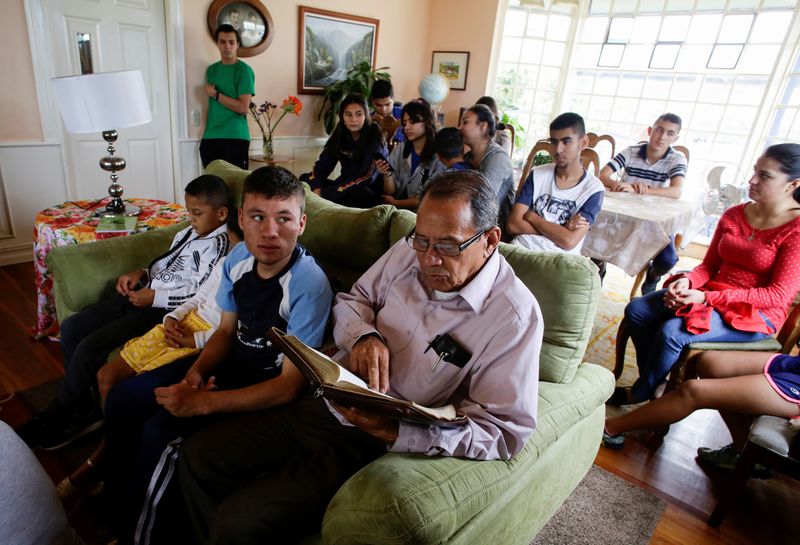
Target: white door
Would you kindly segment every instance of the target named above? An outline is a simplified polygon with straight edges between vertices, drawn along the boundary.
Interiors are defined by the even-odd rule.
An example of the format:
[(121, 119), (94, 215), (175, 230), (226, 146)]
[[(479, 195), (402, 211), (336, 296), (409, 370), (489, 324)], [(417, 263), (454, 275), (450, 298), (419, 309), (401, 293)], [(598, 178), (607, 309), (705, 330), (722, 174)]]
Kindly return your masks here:
[[(141, 126), (118, 129), (119, 137), (116, 143), (116, 154), (126, 159), (128, 165), (119, 175), (125, 197), (155, 198), (169, 201), (173, 200), (172, 166), (164, 0), (45, 0), (46, 25), (49, 29), (53, 76), (63, 76), (134, 69), (142, 70), (152, 113), (152, 122)], [(98, 162), (106, 153), (107, 145), (100, 134), (69, 134), (65, 132), (63, 137), (71, 199), (99, 199), (108, 195), (109, 173), (100, 169)], [(125, 96), (118, 96), (119, 108), (125, 108)]]

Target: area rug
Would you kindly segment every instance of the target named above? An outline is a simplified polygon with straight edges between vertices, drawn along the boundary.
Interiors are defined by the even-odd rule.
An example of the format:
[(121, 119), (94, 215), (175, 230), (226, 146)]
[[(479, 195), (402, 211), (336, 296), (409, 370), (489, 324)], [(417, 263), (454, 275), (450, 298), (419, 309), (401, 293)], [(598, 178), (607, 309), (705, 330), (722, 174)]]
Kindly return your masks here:
[(649, 543), (653, 533), (666, 507), (666, 503), (655, 496), (600, 468), (593, 465), (586, 476), (537, 536), (531, 545), (645, 545)]

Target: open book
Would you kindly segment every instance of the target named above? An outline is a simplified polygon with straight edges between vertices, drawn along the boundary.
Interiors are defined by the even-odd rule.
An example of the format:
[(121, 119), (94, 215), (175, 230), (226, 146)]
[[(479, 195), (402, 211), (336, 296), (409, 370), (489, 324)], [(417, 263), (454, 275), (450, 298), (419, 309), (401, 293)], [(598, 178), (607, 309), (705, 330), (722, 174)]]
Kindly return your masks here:
[(295, 336), (288, 335), (273, 326), (268, 334), (271, 341), (293, 362), (309, 381), (317, 396), (321, 395), (331, 401), (346, 407), (354, 407), (405, 420), (421, 423), (431, 423), (456, 425), (466, 422), (466, 416), (457, 412), (453, 404), (435, 408), (429, 408), (410, 401), (402, 400), (370, 389), (364, 381), (325, 355), (307, 346)]

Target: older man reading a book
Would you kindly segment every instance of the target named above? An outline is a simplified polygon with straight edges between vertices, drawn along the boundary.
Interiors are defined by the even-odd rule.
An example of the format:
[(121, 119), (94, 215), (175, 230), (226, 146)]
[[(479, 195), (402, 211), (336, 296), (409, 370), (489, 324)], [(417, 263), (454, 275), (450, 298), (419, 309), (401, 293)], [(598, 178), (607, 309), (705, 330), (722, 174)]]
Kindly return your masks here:
[(500, 238), (496, 197), (489, 183), (476, 171), (445, 172), (422, 192), (415, 231), (395, 245), (361, 277), (349, 293), (338, 295), (334, 309), (334, 338), (339, 349), (334, 359), (365, 379), (372, 389), (429, 406), (452, 404), (464, 418), (459, 425), (422, 424), (332, 403), (308, 393), (295, 403), (238, 417), (190, 438), (182, 450), (179, 475), (197, 537), (210, 543), (292, 542), (318, 530), (325, 508), (339, 487), (356, 471), (388, 450), (484, 460), (509, 459), (519, 452), (535, 428), (539, 354), (544, 328), (539, 305), (497, 250)]

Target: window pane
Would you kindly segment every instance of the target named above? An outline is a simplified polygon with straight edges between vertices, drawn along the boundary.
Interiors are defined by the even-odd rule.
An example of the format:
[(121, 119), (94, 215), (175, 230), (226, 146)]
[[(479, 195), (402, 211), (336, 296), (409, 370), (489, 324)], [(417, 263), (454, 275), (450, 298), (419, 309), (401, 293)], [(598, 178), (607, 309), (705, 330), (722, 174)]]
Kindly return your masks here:
[(647, 69), (652, 53), (653, 45), (628, 45), (622, 63), (623, 68), (632, 69)]
[(598, 66), (611, 67), (619, 67), (625, 49), (625, 45), (617, 44), (604, 44), (598, 62)]
[(592, 68), (596, 67), (601, 53), (602, 46), (588, 44), (590, 45), (578, 45), (574, 59), (574, 66), (577, 68)]
[(729, 100), (731, 104), (752, 105), (759, 105), (761, 102), (766, 89), (767, 79), (762, 77), (737, 77)]
[(501, 61), (517, 62), (519, 59), (520, 49), (522, 40), (515, 38), (503, 38), (502, 43), (500, 57)]
[(589, 11), (590, 14), (609, 14), (611, 5), (611, 0), (591, 0)]
[(526, 35), (529, 37), (536, 37), (543, 38), (545, 34), (547, 22), (547, 15), (539, 13), (530, 13), (528, 16), (528, 22), (526, 30)]
[(795, 119), (789, 132), (787, 137), (792, 140), (800, 140), (800, 115), (795, 115)]
[(614, 0), (613, 12), (618, 13), (631, 13), (635, 12), (636, 8), (637, 0)]
[(725, 132), (745, 135), (749, 133), (752, 129), (757, 111), (756, 107), (738, 106), (728, 106), (722, 119), (720, 130)]
[(740, 70), (748, 73), (767, 74), (771, 72), (779, 54), (781, 46), (777, 45), (748, 45), (744, 50), (739, 63)]
[(668, 0), (666, 6), (666, 11), (688, 11), (693, 9), (694, 4), (694, 0)]
[(593, 88), (594, 76), (594, 71), (577, 70), (570, 80), (571, 84), (571, 91), (579, 93), (591, 93)]
[(645, 13), (649, 12), (652, 13), (658, 13), (662, 11), (664, 4), (664, 0), (640, 0), (639, 5), (639, 13)]
[(583, 29), (580, 38), (581, 41), (587, 43), (601, 43), (605, 41), (605, 36), (608, 24), (608, 19), (604, 17), (588, 17), (584, 20)]
[(631, 33), (630, 43), (645, 43), (650, 44), (655, 42), (658, 34), (661, 23), (661, 17), (655, 16), (645, 16), (643, 17), (637, 17)]
[(598, 72), (595, 82), (593, 92), (594, 94), (610, 96), (615, 96), (619, 80), (619, 75), (612, 72)]
[(743, 45), (715, 45), (707, 64), (707, 68), (716, 69), (732, 69), (736, 67), (743, 48)]
[(502, 85), (513, 86), (517, 80), (517, 69), (515, 64), (501, 63), (498, 69), (498, 74), (496, 79), (496, 83)]
[(579, 112), (587, 112), (589, 105), (590, 101), (590, 97), (585, 95), (573, 95), (568, 100), (565, 105), (566, 107), (566, 111)]
[(695, 108), (695, 104), (690, 102), (685, 102), (669, 101), (667, 104), (666, 111), (676, 114), (681, 118), (683, 127), (687, 126), (691, 124), (692, 114)]
[(714, 43), (716, 39), (719, 28), (722, 22), (722, 15), (718, 14), (693, 15), (686, 39), (687, 43)]
[(634, 74), (623, 74), (620, 79), (617, 93), (619, 96), (634, 97), (641, 97), (645, 80), (645, 76), (642, 74)]
[(537, 78), (539, 67), (530, 65), (520, 65), (516, 75), (517, 85), (521, 87), (535, 87)]
[(744, 150), (745, 139), (741, 137), (733, 135), (718, 134), (712, 148), (712, 156), (724, 159), (734, 159), (739, 157), (743, 154)]
[(775, 113), (775, 118), (771, 127), (769, 134), (776, 137), (783, 138), (787, 137), (795, 116), (795, 109), (778, 109)]
[(541, 67), (537, 88), (556, 92), (560, 76), (560, 70), (556, 68), (545, 67)]
[(647, 124), (648, 126), (666, 110), (666, 101), (662, 100), (641, 100), (635, 119)]
[(610, 97), (604, 97), (595, 95), (591, 97), (590, 106), (588, 116), (594, 119), (606, 120), (610, 118), (614, 99)]
[(732, 78), (725, 76), (710, 75), (705, 77), (699, 97), (699, 101), (718, 104), (722, 103), (726, 103), (732, 82)]
[(537, 91), (535, 100), (533, 104), (533, 111), (537, 113), (551, 114), (555, 97), (555, 93), (547, 91)]
[(731, 0), (727, 8), (731, 10), (738, 9), (757, 9), (759, 6), (759, 0)]
[(699, 11), (712, 11), (721, 10), (725, 8), (726, 0), (698, 0), (696, 8)]
[(564, 56), (565, 44), (560, 42), (546, 41), (544, 45), (544, 50), (542, 60), (542, 64), (552, 66), (561, 66), (564, 61)]
[(661, 41), (683, 41), (686, 37), (691, 20), (690, 16), (686, 15), (682, 15), (678, 16), (668, 16), (664, 17), (658, 40)]
[(585, 95), (573, 95), (566, 103), (566, 110), (569, 112), (585, 112), (589, 111), (589, 97)]
[(626, 43), (630, 36), (633, 26), (633, 18), (625, 18), (615, 17), (611, 19), (611, 23), (609, 29), (609, 33), (607, 41), (610, 43)]
[(569, 36), (569, 32), (572, 18), (561, 15), (550, 15), (547, 31), (547, 38), (553, 40), (557, 40), (562, 42), (566, 42)]
[(705, 70), (713, 46), (709, 45), (684, 45), (681, 49), (676, 66), (676, 71), (693, 72), (701, 72)]
[(706, 104), (701, 108), (697, 108), (694, 114), (692, 128), (698, 130), (716, 132), (719, 128), (720, 123), (724, 112), (724, 107), (716, 104)]
[(764, 0), (763, 5), (764, 8), (783, 7), (794, 8), (797, 0)]
[(750, 37), (750, 43), (782, 43), (792, 18), (792, 12), (786, 11), (781, 11), (777, 12), (772, 12), (760, 13), (756, 18)]
[(670, 95), (670, 98), (677, 100), (689, 101), (693, 101), (697, 98), (701, 82), (701, 76), (680, 74), (675, 77)]
[(638, 105), (639, 99), (618, 97), (614, 101), (612, 119), (619, 120), (624, 120), (630, 118), (632, 112), (636, 111)]
[(524, 30), (525, 18), (525, 12), (521, 10), (509, 9), (506, 14), (503, 32), (504, 36), (522, 36)]
[(515, 103), (515, 107), (520, 110), (525, 111), (530, 110), (534, 101), (534, 94), (535, 94), (533, 89), (526, 89), (518, 93)]
[(680, 44), (656, 44), (649, 65), (650, 68), (659, 69), (673, 69), (680, 49)]
[(673, 79), (671, 75), (656, 74), (652, 74), (647, 77), (647, 80), (644, 86), (642, 96), (653, 99), (666, 99), (670, 94), (670, 89)]
[(502, 109), (507, 109), (511, 107), (515, 104), (513, 94), (513, 88), (506, 86), (496, 85), (494, 93), (496, 100), (497, 98), (498, 103)]
[(782, 104), (795, 106), (800, 105), (800, 77), (789, 77), (786, 89), (780, 101)]
[(742, 43), (746, 41), (753, 21), (754, 15), (748, 14), (746, 15), (728, 15), (724, 17), (721, 29), (720, 34), (717, 40), (718, 43)]
[(543, 45), (542, 40), (526, 39), (523, 42), (521, 61), (527, 63), (534, 64), (538, 64), (541, 60)]

